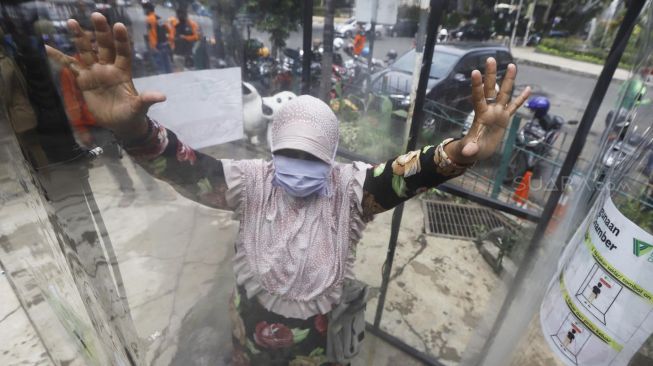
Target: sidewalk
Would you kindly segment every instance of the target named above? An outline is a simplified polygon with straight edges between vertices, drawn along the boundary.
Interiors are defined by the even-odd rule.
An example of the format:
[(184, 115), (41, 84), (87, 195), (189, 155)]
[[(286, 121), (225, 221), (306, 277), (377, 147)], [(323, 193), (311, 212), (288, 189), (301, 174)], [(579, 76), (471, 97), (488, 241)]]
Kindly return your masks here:
[[(528, 47), (512, 47), (511, 52), (517, 63), (561, 71), (572, 74), (594, 78), (598, 77), (603, 67), (604, 66), (565, 58), (536, 52), (534, 48)], [(629, 77), (630, 71), (623, 69), (616, 69), (614, 76), (614, 80), (626, 81)]]
[[(324, 17), (322, 16), (313, 16), (312, 20), (312, 24), (315, 25), (324, 25)], [(334, 26), (335, 26), (342, 23), (350, 18), (344, 17), (334, 17)]]

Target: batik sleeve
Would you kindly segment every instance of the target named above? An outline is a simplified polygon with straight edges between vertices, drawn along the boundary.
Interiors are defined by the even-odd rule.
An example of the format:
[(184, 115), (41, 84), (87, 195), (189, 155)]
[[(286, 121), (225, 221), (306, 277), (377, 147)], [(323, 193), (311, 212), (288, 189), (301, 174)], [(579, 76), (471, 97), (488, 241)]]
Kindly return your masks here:
[(225, 197), (227, 187), (222, 162), (210, 156), (194, 150), (179, 140), (175, 134), (155, 121), (148, 119), (148, 132), (143, 138), (122, 143), (125, 150), (138, 164), (155, 177), (168, 183), (178, 192), (189, 199), (214, 208), (229, 209)]
[(467, 167), (451, 164), (444, 152), (444, 143), (437, 146), (427, 146), (419, 150), (413, 151), (372, 167), (368, 169), (364, 185), (363, 200), (363, 216), (369, 218), (375, 214), (388, 210), (413, 197), (448, 180), (463, 174)]

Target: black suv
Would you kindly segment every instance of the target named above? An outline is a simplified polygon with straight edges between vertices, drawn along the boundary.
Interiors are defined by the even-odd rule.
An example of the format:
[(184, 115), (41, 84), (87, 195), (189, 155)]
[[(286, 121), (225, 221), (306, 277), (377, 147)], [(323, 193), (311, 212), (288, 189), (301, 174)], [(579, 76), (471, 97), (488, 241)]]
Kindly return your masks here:
[(395, 24), (387, 28), (388, 34), (393, 37), (414, 37), (418, 29), (418, 22), (413, 19), (403, 18), (398, 20)]
[[(508, 65), (514, 61), (507, 47), (500, 45), (465, 43), (448, 44), (436, 45), (426, 93), (427, 103), (427, 108), (440, 107), (447, 116), (463, 121), (472, 110), (471, 97), (471, 85), (470, 74), (476, 68), (484, 74), (486, 58), (493, 57), (497, 60), (497, 78), (499, 83), (505, 74)], [(394, 109), (406, 109), (411, 104), (409, 95), (411, 87), (413, 70), (415, 66), (415, 50), (413, 49), (401, 56), (391, 66), (372, 75), (372, 89), (377, 93), (389, 96), (393, 103)]]

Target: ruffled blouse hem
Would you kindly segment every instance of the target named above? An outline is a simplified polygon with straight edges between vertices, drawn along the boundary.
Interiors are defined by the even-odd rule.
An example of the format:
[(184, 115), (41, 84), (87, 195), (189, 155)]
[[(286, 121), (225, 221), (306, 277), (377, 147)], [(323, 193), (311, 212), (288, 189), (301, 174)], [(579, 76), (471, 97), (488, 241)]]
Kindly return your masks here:
[[(288, 318), (306, 319), (318, 314), (325, 314), (331, 311), (334, 305), (339, 303), (342, 292), (342, 284), (340, 283), (330, 286), (324, 293), (309, 301), (303, 301), (284, 298), (283, 296), (270, 293), (262, 286), (260, 281), (251, 269), (247, 258), (245, 254), (241, 252), (235, 254), (234, 261), (234, 270), (236, 277), (236, 283), (245, 288), (248, 298), (256, 297), (260, 304), (267, 310), (278, 314)], [(353, 274), (353, 271), (346, 272)]]

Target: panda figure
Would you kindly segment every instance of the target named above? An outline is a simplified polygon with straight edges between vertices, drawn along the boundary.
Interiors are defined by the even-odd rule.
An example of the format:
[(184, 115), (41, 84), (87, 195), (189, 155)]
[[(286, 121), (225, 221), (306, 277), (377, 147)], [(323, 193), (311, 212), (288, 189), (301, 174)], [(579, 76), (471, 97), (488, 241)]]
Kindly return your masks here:
[(256, 88), (246, 82), (242, 82), (243, 104), (243, 118), (244, 132), (249, 142), (258, 146), (263, 138), (270, 142), (270, 131), (267, 125), (272, 122), (276, 114), (285, 103), (297, 97), (294, 93), (287, 91), (283, 91), (278, 93), (273, 96), (262, 98)]
[(267, 127), (267, 120), (263, 113), (263, 109), (262, 98), (257, 90), (250, 84), (246, 82), (242, 82), (243, 122), (244, 132), (247, 137), (248, 141), (255, 145), (259, 145), (259, 137), (265, 134)]

